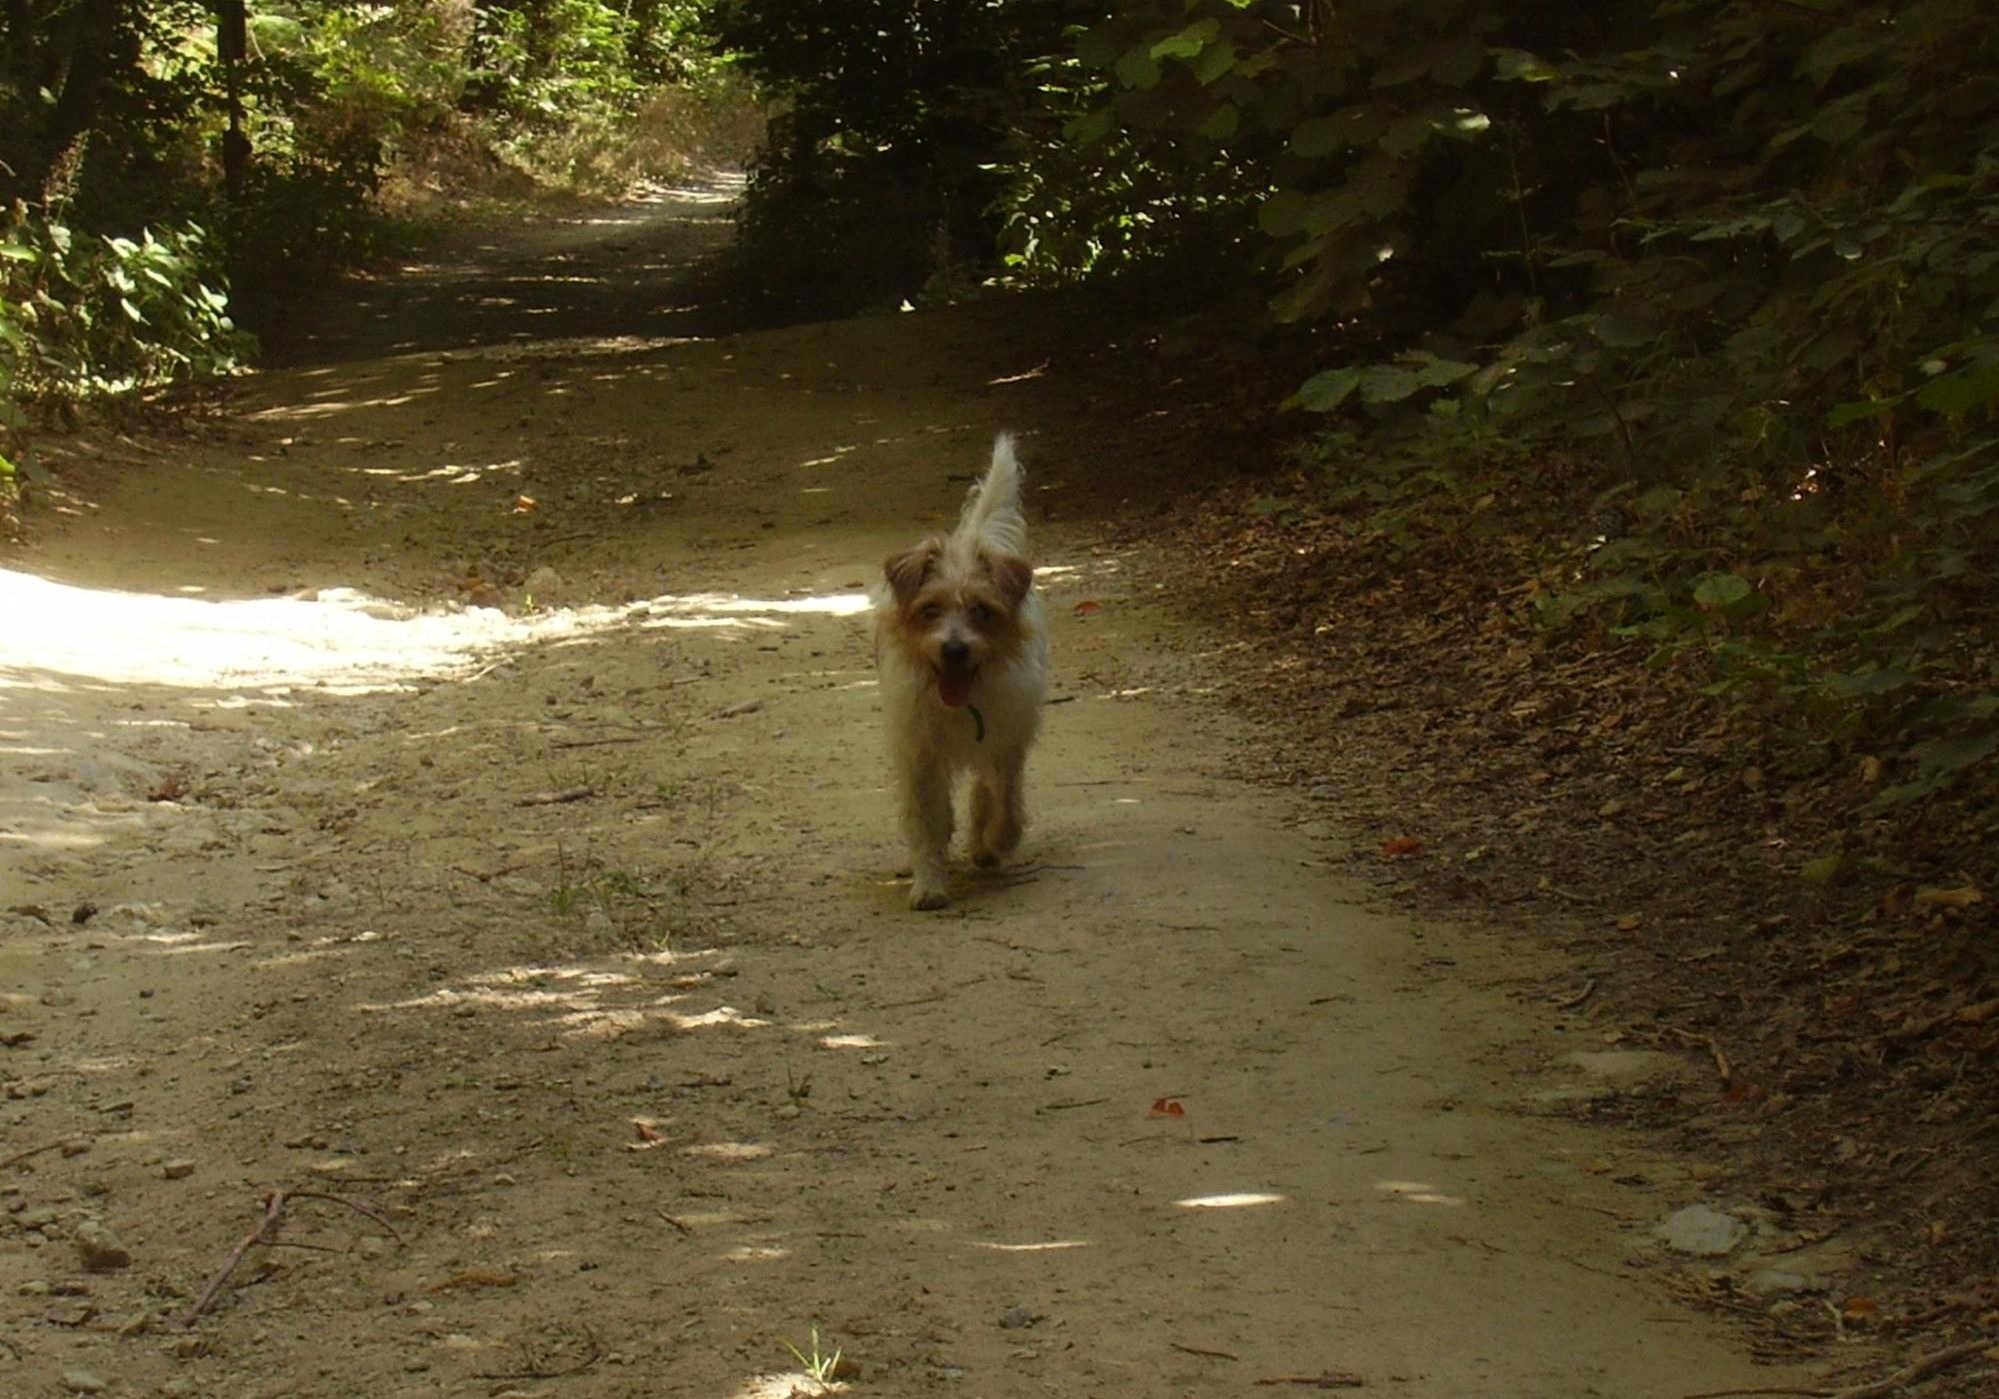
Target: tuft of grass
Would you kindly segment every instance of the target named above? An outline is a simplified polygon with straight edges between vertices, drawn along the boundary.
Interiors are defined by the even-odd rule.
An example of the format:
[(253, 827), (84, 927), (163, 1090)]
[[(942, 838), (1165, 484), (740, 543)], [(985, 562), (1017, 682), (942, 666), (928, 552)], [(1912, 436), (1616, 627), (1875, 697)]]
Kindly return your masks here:
[(810, 1333), (809, 1352), (787, 1341), (786, 1348), (797, 1361), (804, 1373), (823, 1386), (830, 1386), (839, 1375), (842, 1353), (841, 1348), (835, 1347), (829, 1356), (824, 1351), (820, 1334), (815, 1324)]

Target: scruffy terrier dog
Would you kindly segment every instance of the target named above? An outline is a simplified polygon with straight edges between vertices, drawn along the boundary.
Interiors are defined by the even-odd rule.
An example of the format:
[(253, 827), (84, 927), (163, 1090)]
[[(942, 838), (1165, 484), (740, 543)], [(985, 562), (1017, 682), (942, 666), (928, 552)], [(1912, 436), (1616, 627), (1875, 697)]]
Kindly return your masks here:
[(1017, 847), (1025, 822), (1022, 770), (1037, 731), (1048, 686), (1048, 645), (1043, 613), (1026, 557), (1021, 478), (1010, 435), (995, 441), (990, 468), (968, 496), (956, 529), (889, 558), (875, 596), (876, 654), (889, 742), (912, 869), (911, 908), (931, 911), (949, 906), (945, 865), (953, 829), (953, 786), (960, 773), (971, 776), (970, 855), (979, 866), (992, 866)]

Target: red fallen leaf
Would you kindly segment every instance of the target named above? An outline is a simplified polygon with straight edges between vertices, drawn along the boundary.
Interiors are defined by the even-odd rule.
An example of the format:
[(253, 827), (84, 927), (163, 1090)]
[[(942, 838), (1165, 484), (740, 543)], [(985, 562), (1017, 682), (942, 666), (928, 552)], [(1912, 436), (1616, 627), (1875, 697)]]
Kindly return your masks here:
[(525, 495), (518, 495), (514, 504), (513, 513), (528, 513), (538, 508), (538, 502), (532, 497)]
[(1422, 853), (1425, 844), (1421, 839), (1407, 836), (1390, 839), (1381, 844), (1380, 853), (1387, 858), (1396, 858)]
[(1183, 1105), (1176, 1099), (1168, 1098), (1161, 1098), (1156, 1100), (1152, 1106), (1150, 1115), (1157, 1116), (1177, 1117), (1186, 1115)]
[(1093, 600), (1084, 600), (1075, 604), (1074, 611), (1076, 615), (1087, 615), (1095, 613), (1101, 610), (1101, 604)]

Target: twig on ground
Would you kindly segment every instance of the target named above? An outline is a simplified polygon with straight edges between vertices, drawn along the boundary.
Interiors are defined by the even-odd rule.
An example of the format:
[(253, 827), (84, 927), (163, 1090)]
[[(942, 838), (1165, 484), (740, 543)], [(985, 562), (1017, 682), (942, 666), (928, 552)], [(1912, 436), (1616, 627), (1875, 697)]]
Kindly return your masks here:
[(257, 1244), (270, 1242), (279, 1226), (287, 1196), (283, 1190), (275, 1190), (264, 1196), (265, 1214), (259, 1224), (238, 1243), (228, 1259), (197, 1300), (180, 1319), (183, 1326), (192, 1326), (212, 1302), (248, 1251)]
[(1557, 1009), (1571, 1009), (1580, 1005), (1592, 995), (1598, 984), (1598, 979), (1590, 976), (1579, 990), (1569, 995), (1550, 998), (1550, 1004)]
[(0, 1159), (0, 1169), (8, 1168), (50, 1151), (68, 1147), (71, 1143), (86, 1140), (72, 1136), (56, 1139), (15, 1153)]
[(1175, 1342), (1169, 1342), (1171, 1348), (1191, 1355), (1237, 1361), (1241, 1358), (1238, 1354), (1226, 1351), (1186, 1345)]
[(238, 1243), (225, 1263), (195, 1303), (180, 1318), (182, 1326), (192, 1326), (208, 1308), (251, 1248), (260, 1244), (268, 1246), (275, 1244), (286, 1206), (290, 1200), (303, 1198), (324, 1200), (345, 1206), (376, 1222), (400, 1245), (403, 1241), (400, 1233), (376, 1212), (342, 1196), (312, 1191), (287, 1191), (279, 1189), (269, 1192), (264, 1198), (264, 1215), (257, 1226)]
[(1253, 1383), (1258, 1386), (1294, 1385), (1311, 1388), (1328, 1389), (1347, 1387), (1365, 1387), (1366, 1381), (1362, 1377), (1347, 1372), (1327, 1371), (1315, 1376), (1282, 1376), (1256, 1379)]
[(1737, 1388), (1706, 1391), (1685, 1395), (1683, 1399), (1733, 1399), (1737, 1396), (1806, 1396), (1810, 1399), (1887, 1399), (1914, 1382), (1991, 1350), (1999, 1343), (1990, 1337), (1951, 1346), (1915, 1359), (1882, 1379), (1837, 1389), (1781, 1386)]
[(1664, 1032), (1686, 1045), (1706, 1048), (1716, 1068), (1721, 1085), (1726, 1089), (1732, 1086), (1733, 1070), (1728, 1057), (1713, 1037), (1701, 1035), (1673, 1026), (1666, 1026)]

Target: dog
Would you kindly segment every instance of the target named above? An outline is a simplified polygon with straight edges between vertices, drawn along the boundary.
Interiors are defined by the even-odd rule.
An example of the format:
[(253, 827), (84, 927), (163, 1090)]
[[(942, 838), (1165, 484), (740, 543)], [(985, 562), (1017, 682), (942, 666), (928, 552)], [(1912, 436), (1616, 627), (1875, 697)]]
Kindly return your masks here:
[(1049, 658), (1045, 619), (1026, 552), (1026, 524), (1021, 501), (1022, 473), (1010, 434), (995, 440), (990, 466), (968, 495), (955, 529), (886, 559), (874, 600), (876, 657), (891, 762), (913, 879), (908, 904), (917, 911), (948, 907), (946, 868), (954, 821), (954, 787), (961, 774), (971, 778), (969, 853), (977, 866), (992, 867), (1018, 847), (1025, 823), (1023, 774), (1028, 751), (1037, 735), (1048, 688)]

